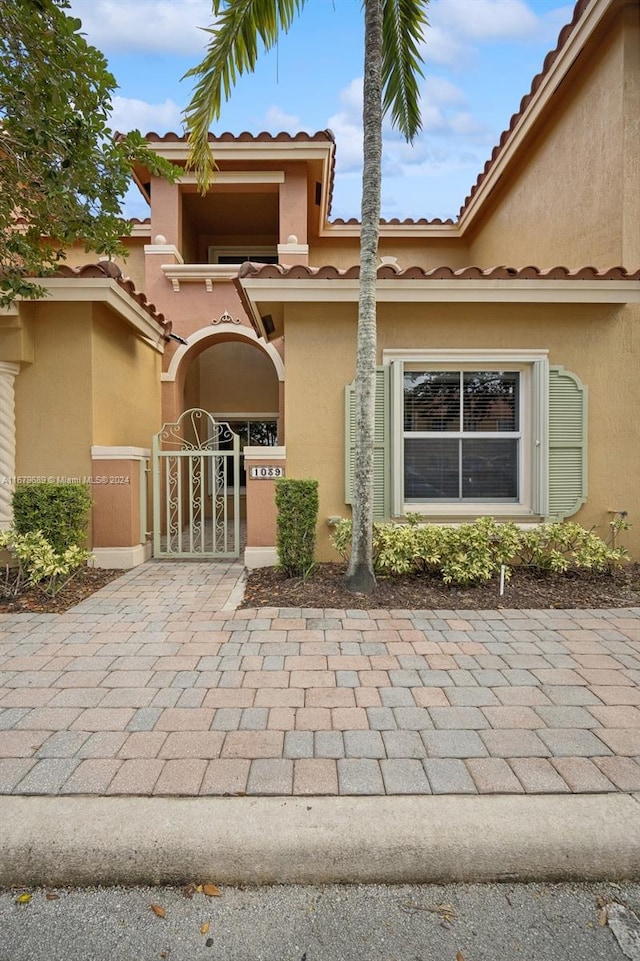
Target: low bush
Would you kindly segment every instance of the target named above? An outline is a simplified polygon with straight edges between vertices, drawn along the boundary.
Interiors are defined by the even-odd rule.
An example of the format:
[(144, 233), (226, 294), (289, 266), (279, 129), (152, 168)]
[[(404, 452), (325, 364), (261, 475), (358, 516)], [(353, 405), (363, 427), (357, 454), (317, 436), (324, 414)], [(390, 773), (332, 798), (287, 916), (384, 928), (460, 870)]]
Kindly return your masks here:
[(6, 566), (4, 576), (0, 582), (0, 592), (5, 596), (17, 596), (27, 587), (37, 586), (49, 597), (55, 596), (75, 575), (81, 566), (85, 564), (90, 556), (89, 552), (73, 544), (58, 553), (39, 530), (22, 534), (13, 529), (4, 531), (0, 531), (0, 551), (7, 550), (15, 562), (15, 566)]
[[(445, 583), (468, 585), (490, 580), (505, 564), (507, 578), (512, 567), (525, 566), (556, 573), (584, 570), (600, 572), (619, 566), (627, 556), (625, 550), (611, 548), (596, 534), (574, 523), (550, 523), (523, 530), (513, 523), (499, 523), (488, 517), (456, 526), (418, 523), (416, 516), (410, 516), (408, 524), (380, 523), (374, 525), (373, 538), (374, 567), (377, 573), (389, 575), (429, 573), (440, 575)], [(351, 539), (351, 522), (343, 519), (335, 530), (333, 544), (344, 559), (348, 558)]]
[(286, 478), (275, 482), (275, 499), (278, 512), (277, 523), (277, 542), (278, 566), (290, 577), (298, 576), (306, 578), (313, 567), (318, 509), (318, 481)]
[(14, 526), (17, 533), (25, 534), (39, 530), (55, 552), (63, 552), (71, 546), (85, 546), (89, 512), (91, 507), (91, 496), (87, 485), (68, 483), (39, 483), (37, 484), (21, 484), (16, 487), (13, 496)]

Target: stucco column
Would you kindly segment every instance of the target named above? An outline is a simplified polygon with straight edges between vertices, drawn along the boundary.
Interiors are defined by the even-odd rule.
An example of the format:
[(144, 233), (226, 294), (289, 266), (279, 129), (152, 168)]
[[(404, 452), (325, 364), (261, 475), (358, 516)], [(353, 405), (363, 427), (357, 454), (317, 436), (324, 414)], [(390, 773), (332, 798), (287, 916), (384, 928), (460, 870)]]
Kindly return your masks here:
[(20, 369), (19, 365), (0, 361), (0, 529), (5, 529), (11, 526), (13, 517), (12, 496), (15, 484), (16, 456), (15, 413), (15, 378)]
[(277, 510), (275, 502), (275, 478), (285, 475), (286, 461), (286, 450), (285, 446), (263, 447), (253, 446), (244, 448), (244, 457), (246, 472), (246, 514), (247, 528), (246, 545), (244, 559), (246, 567), (251, 569), (266, 566), (274, 566), (277, 562)]

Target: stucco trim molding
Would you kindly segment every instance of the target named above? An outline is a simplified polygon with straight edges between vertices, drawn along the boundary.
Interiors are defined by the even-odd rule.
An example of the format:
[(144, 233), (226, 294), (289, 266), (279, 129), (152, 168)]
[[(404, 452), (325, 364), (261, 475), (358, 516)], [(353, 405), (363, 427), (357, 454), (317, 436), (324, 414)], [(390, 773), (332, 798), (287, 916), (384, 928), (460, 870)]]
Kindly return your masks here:
[(278, 561), (277, 547), (246, 547), (244, 555), (244, 564), (246, 568), (250, 570), (265, 567), (276, 566)]
[[(246, 170), (224, 171), (216, 170), (213, 180), (217, 184), (280, 184), (285, 182), (285, 172), (281, 170)], [(196, 174), (190, 174), (186, 173), (179, 177), (177, 182), (180, 184), (186, 184), (190, 185), (198, 183)]]
[(245, 462), (249, 460), (256, 461), (277, 461), (286, 459), (286, 446), (271, 446), (267, 447), (261, 446), (246, 446), (243, 451)]
[(150, 244), (144, 244), (144, 250), (145, 256), (153, 255), (174, 256), (178, 264), (184, 264), (184, 260), (179, 250), (174, 244), (160, 243), (154, 243)]
[(151, 542), (130, 547), (93, 548), (91, 552), (93, 559), (93, 567), (99, 568), (127, 570), (138, 566), (151, 558)]
[(274, 366), (279, 381), (285, 381), (285, 370), (282, 358), (273, 344), (269, 344), (260, 339), (253, 329), (231, 323), (224, 323), (211, 327), (202, 328), (189, 336), (187, 345), (180, 345), (171, 359), (168, 371), (161, 374), (161, 382), (175, 382), (178, 370), (188, 351), (196, 344), (207, 339), (211, 340), (212, 347), (219, 338), (221, 334), (233, 334), (235, 338), (242, 338), (254, 343), (269, 356)]
[(277, 245), (278, 256), (280, 257), (288, 255), (309, 255), (309, 244), (291, 243), (283, 243)]
[(144, 460), (150, 458), (151, 454), (150, 449), (140, 447), (126, 446), (105, 446), (95, 445), (91, 447), (91, 456), (92, 460)]
[[(516, 279), (398, 279), (378, 279), (376, 290), (377, 303), (496, 303), (617, 304), (640, 303), (640, 282), (632, 281)], [(359, 283), (357, 279), (265, 278), (241, 277), (239, 281), (252, 309), (253, 317), (259, 316), (258, 303), (316, 303), (320, 302), (355, 303), (358, 299)]]
[(179, 263), (181, 264), (162, 264), (160, 268), (165, 276), (171, 282), (174, 292), (180, 292), (180, 283), (192, 283), (197, 282), (204, 283), (207, 292), (212, 292), (214, 282), (231, 282), (238, 276), (238, 265), (215, 264), (204, 265)]

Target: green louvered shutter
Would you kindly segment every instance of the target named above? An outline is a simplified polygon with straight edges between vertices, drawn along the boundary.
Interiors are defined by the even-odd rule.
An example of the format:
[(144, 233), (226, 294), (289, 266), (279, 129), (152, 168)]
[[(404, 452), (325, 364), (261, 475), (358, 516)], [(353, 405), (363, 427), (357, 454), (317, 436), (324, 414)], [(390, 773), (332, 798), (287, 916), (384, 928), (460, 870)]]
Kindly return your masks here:
[(586, 500), (587, 490), (587, 389), (575, 375), (560, 367), (549, 367), (549, 459), (548, 513), (551, 520), (560, 520), (575, 514)]
[[(376, 367), (375, 423), (374, 446), (374, 520), (382, 520), (388, 518), (390, 513), (389, 504), (389, 419), (390, 415), (389, 404), (389, 367)], [(353, 461), (355, 438), (355, 385), (351, 384), (345, 387), (345, 503), (352, 504), (352, 487), (354, 467)]]

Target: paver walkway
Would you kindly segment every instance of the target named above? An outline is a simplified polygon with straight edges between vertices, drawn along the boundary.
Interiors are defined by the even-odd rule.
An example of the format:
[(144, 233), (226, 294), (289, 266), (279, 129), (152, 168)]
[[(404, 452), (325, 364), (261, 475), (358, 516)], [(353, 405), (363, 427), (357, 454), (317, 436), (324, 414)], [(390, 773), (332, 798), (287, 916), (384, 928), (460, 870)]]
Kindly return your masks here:
[(280, 609), (235, 610), (242, 593), (241, 564), (151, 562), (129, 572), (63, 615), (0, 615), (0, 793), (133, 795), (330, 795), (458, 793), (528, 793), (640, 791), (640, 608), (607, 610), (384, 611)]

